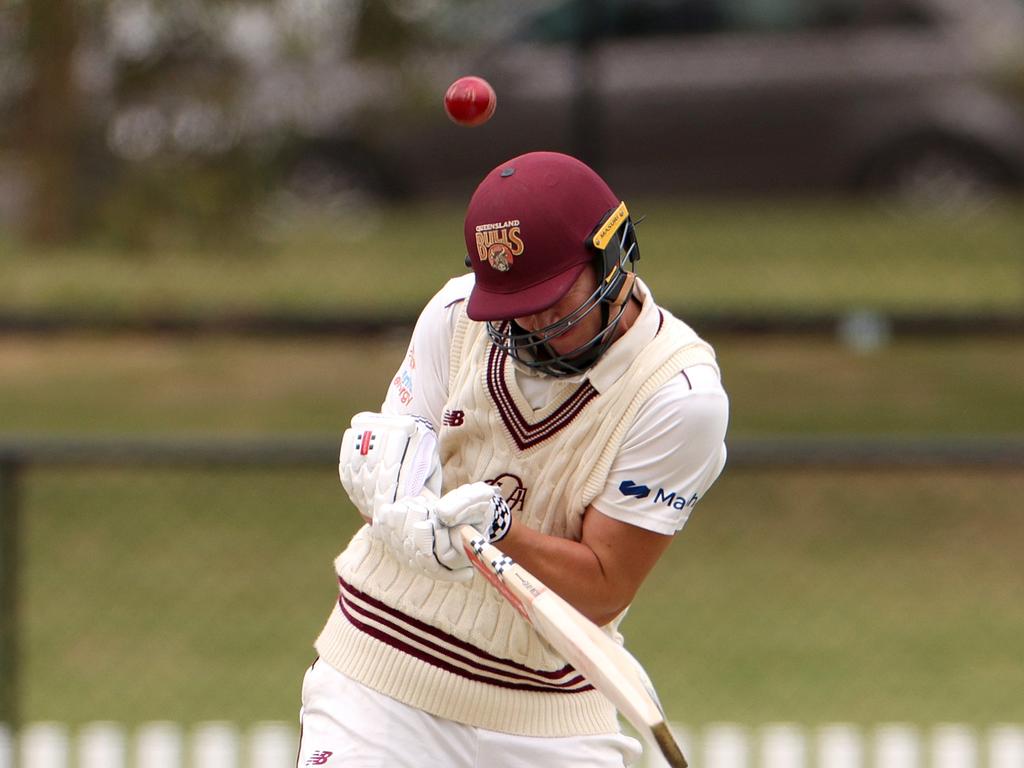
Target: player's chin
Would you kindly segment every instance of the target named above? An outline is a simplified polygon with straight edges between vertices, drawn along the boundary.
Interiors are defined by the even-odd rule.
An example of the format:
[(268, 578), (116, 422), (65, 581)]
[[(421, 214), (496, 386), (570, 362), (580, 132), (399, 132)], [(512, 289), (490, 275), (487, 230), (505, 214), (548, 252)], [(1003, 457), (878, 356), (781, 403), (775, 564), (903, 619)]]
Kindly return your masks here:
[(589, 343), (596, 333), (592, 333), (586, 333), (574, 334), (568, 337), (561, 337), (549, 343), (549, 345), (554, 354), (560, 357), (570, 359), (576, 358), (586, 351)]

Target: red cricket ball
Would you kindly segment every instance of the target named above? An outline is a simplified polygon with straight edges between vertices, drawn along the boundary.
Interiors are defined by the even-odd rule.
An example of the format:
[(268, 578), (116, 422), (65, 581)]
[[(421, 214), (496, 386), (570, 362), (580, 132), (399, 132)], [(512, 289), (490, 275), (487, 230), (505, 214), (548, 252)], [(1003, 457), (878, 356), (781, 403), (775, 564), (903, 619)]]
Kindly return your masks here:
[(451, 120), (460, 125), (469, 127), (481, 125), (492, 117), (496, 106), (496, 94), (491, 85), (479, 76), (464, 76), (453, 82), (446, 91), (444, 98), (445, 111)]

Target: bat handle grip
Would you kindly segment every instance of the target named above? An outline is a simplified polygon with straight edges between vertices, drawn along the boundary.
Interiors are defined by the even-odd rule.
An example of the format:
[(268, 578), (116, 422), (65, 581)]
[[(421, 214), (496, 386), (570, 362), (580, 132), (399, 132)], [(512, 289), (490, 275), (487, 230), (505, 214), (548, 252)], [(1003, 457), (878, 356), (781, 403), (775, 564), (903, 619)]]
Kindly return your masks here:
[(468, 556), (472, 560), (474, 556), (479, 557), (483, 557), (483, 550), (486, 543), (481, 534), (474, 527), (467, 525), (459, 525), (457, 531)]

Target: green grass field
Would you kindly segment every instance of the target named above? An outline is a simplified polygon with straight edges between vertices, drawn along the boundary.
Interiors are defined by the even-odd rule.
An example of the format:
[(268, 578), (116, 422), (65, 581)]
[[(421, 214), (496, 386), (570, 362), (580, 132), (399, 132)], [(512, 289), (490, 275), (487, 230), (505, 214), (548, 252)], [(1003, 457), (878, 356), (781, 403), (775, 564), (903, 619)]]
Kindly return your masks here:
[[(270, 340), (227, 338), (61, 337), (0, 339), (0, 422), (5, 433), (116, 434), (340, 434), (354, 411), (377, 408), (404, 353), (407, 339), (397, 336), (389, 340)], [(1024, 425), (1024, 346), (1014, 339), (899, 340), (874, 354), (858, 354), (830, 340), (725, 338), (715, 342), (731, 399), (731, 435), (813, 434), (988, 435), (1019, 433)]]
[[(768, 472), (728, 468), (643, 589), (623, 627), (631, 647), (652, 672), (671, 717), (684, 722), (791, 720), (810, 724), (837, 721), (1023, 721), (1024, 572), (1019, 565), (1024, 538), (1024, 476), (1011, 471)], [(355, 518), (331, 466), (285, 470), (194, 470), (103, 468), (30, 468), (21, 477), (24, 529), (22, 681), (25, 719), (142, 721), (227, 719), (242, 722), (295, 717), (300, 676), (334, 596), (331, 560), (354, 530)], [(868, 207), (753, 205), (728, 208), (639, 202), (643, 273), (663, 303), (687, 313), (746, 311), (817, 311), (870, 306), (889, 311), (1021, 311), (1024, 302), (1024, 219), (1020, 205), (994, 209), (968, 219), (888, 216)], [(0, 337), (0, 436), (336, 436), (356, 410), (376, 408), (406, 345), (401, 336), (357, 340), (93, 335)], [(91, 312), (131, 318), (159, 312), (414, 312), (446, 276), (462, 271), (461, 214), (457, 206), (431, 206), (344, 217), (291, 233), (254, 221), (263, 246), (250, 252), (123, 254), (84, 248), (39, 253), (0, 241), (0, 312)], [(779, 435), (999, 436), (1024, 433), (1024, 345), (1011, 338), (898, 339), (873, 354), (859, 354), (829, 339), (752, 339), (724, 336), (715, 342), (731, 399), (731, 438)]]
[[(1024, 576), (1017, 565), (1024, 524), (1019, 513), (1024, 477), (1003, 472), (775, 473), (728, 470), (649, 581), (623, 627), (633, 649), (651, 669), (674, 718), (689, 721), (964, 720), (978, 722), (1023, 718), (1019, 649), (1024, 633)], [(335, 592), (329, 563), (353, 530), (354, 516), (329, 465), (319, 470), (225, 471), (38, 469), (25, 474), (25, 716), (73, 722), (102, 718), (119, 720), (290, 719), (294, 714), (299, 676)], [(0, 340), (0, 417), (8, 433), (85, 435), (338, 434), (354, 410), (375, 405), (404, 349), (404, 341), (368, 342), (76, 337)], [(874, 355), (859, 355), (829, 341), (725, 339), (718, 346), (732, 399), (732, 435), (839, 433), (918, 435), (1014, 433), (1024, 421), (1020, 394), (1024, 352), (1015, 341), (900, 341)]]
[[(1024, 527), (1019, 508), (1024, 478), (1006, 473), (771, 473), (736, 471), (722, 477), (646, 584), (622, 627), (636, 655), (647, 665), (673, 718), (693, 723), (726, 720), (754, 723), (780, 719), (807, 723), (893, 720), (990, 722), (1024, 720), (1020, 642), (1024, 634), (1024, 579), (1018, 563)], [(133, 723), (150, 719), (251, 721), (294, 717), (302, 668), (312, 658), (310, 645), (335, 598), (330, 561), (353, 529), (355, 514), (345, 501), (330, 467), (318, 472), (183, 472), (94, 470), (31, 473), (27, 484), (25, 716), (74, 722), (101, 718)]]
[[(646, 217), (639, 226), (642, 254), (639, 269), (663, 304), (696, 312), (763, 311), (827, 311), (857, 307), (927, 311), (1020, 311), (1024, 303), (1024, 203), (1008, 204), (965, 217), (920, 214), (896, 216), (869, 205), (758, 203), (726, 206), (664, 201), (637, 201), (630, 206), (636, 217)], [(136, 318), (155, 311), (210, 314), (264, 310), (352, 314), (381, 312), (414, 313), (444, 279), (463, 271), (462, 208), (456, 204), (360, 211), (287, 229), (255, 220), (256, 243), (231, 253), (162, 251), (140, 254), (85, 247), (48, 252), (25, 250), (0, 238), (0, 283), (4, 288), (1, 308), (10, 311), (74, 311)]]

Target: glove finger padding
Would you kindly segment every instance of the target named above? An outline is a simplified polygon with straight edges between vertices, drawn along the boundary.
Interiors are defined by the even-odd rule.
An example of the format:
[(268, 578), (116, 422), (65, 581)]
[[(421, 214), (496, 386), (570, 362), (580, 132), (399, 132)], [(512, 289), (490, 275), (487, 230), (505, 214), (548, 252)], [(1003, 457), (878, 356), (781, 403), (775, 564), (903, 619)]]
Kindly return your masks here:
[(434, 508), (437, 499), (425, 495), (405, 498), (395, 502), (382, 504), (374, 514), (370, 534), (382, 542), (396, 559), (408, 564), (413, 570), (435, 579), (450, 581), (465, 581), (471, 579), (473, 574), (468, 562), (447, 564), (435, 556), (435, 534), (447, 540), (448, 531), (438, 524)]
[[(473, 570), (461, 547), (451, 540), (452, 530), (439, 525), (436, 521), (417, 523), (415, 535), (416, 551), (409, 565), (439, 580), (464, 582), (473, 579)], [(439, 550), (447, 555), (443, 558), (437, 554)]]
[(339, 476), (346, 491), (366, 522), (371, 522), (377, 507), (408, 496), (415, 496), (425, 489), (438, 496), (441, 486), (441, 473), (436, 434), (427, 421), (409, 416), (387, 416), (379, 413), (363, 412), (352, 417), (351, 426), (343, 435), (339, 458)]
[(410, 539), (417, 524), (431, 520), (434, 515), (430, 499), (422, 497), (411, 497), (392, 503), (386, 503), (379, 506), (373, 514), (371, 535), (384, 543), (394, 555), (404, 560), (410, 556), (412, 550), (407, 548), (406, 542)]

